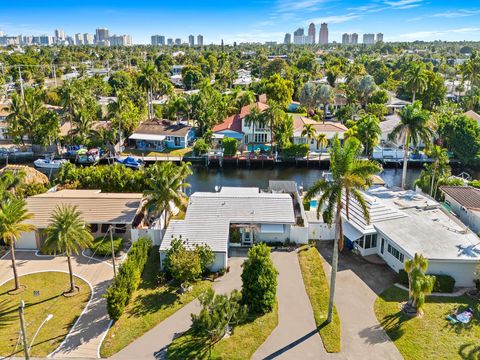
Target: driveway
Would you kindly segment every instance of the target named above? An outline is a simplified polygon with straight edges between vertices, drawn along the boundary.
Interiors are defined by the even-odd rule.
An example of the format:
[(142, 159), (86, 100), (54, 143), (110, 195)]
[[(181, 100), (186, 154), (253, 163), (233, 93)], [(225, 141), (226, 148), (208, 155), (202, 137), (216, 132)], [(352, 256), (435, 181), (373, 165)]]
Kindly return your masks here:
[[(340, 254), (336, 285), (335, 302), (341, 321), (341, 356), (347, 359), (364, 359), (399, 360), (403, 357), (378, 322), (374, 312), (374, 304), (377, 297), (381, 292), (394, 283), (395, 273), (385, 264), (377, 264), (369, 263), (359, 256), (354, 255), (350, 252), (345, 251)], [(324, 267), (329, 281), (330, 278), (333, 243), (329, 242), (318, 242), (318, 249), (325, 260)]]
[[(109, 324), (109, 318), (106, 309), (106, 303), (102, 296), (113, 277), (113, 269), (108, 263), (91, 260), (81, 255), (75, 257), (72, 263), (74, 274), (88, 282), (93, 290), (91, 299), (84, 311), (65, 339), (52, 355), (56, 358), (98, 358), (98, 348)], [(68, 271), (67, 259), (62, 256), (37, 256), (34, 251), (17, 251), (16, 255), (18, 272), (20, 276), (28, 273), (50, 271)], [(11, 261), (9, 253), (0, 260), (0, 283), (10, 280), (13, 276), (11, 266)], [(53, 314), (58, 317), (62, 314)]]
[[(133, 342), (116, 354), (112, 356), (112, 359), (123, 359), (127, 360), (138, 359), (166, 359), (166, 350), (168, 346), (173, 340), (177, 336), (188, 330), (191, 325), (191, 314), (200, 312), (201, 307), (197, 299), (189, 303)], [(216, 292), (222, 294), (228, 293), (235, 289), (240, 290), (242, 285), (241, 276), (241, 265), (245, 259), (244, 257), (231, 257), (229, 260), (230, 271), (214, 283), (213, 287)]]

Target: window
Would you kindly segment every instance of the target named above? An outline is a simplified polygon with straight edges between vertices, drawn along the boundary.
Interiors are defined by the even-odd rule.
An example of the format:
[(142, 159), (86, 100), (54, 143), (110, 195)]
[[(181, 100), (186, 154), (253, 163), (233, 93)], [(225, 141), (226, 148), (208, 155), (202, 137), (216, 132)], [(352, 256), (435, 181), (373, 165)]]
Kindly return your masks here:
[(98, 224), (90, 224), (90, 230), (93, 234), (94, 233), (98, 232)]
[(115, 234), (122, 234), (126, 233), (126, 225), (124, 224), (118, 224), (116, 225), (115, 226)]
[(316, 139), (311, 139), (311, 142), (309, 143), (314, 144), (315, 140)]
[(399, 250), (392, 246), (393, 245), (388, 244), (387, 249), (387, 251), (401, 262), (403, 263), (404, 261), (404, 255)]
[(365, 235), (365, 237), (359, 240), (358, 243), (361, 248), (365, 249), (376, 248), (377, 244), (377, 234), (372, 234), (368, 235)]
[(111, 224), (102, 224), (101, 227), (101, 232), (103, 233), (107, 233), (109, 231), (110, 225)]

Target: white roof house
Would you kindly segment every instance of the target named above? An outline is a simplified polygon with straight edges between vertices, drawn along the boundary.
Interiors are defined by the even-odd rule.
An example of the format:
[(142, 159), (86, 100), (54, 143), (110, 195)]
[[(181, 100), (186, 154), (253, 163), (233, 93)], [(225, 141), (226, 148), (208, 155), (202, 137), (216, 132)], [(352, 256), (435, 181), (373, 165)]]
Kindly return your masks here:
[(370, 223), (367, 224), (357, 201), (351, 200), (349, 207), (349, 220), (342, 212), (344, 228), (344, 233), (347, 239), (347, 246), (354, 246), (364, 255), (376, 254), (383, 258), (391, 268), (397, 271), (403, 268), (404, 261), (419, 253), (426, 257), (429, 261), (429, 272), (435, 274), (448, 274), (455, 278), (458, 286), (472, 286), (474, 268), (480, 261), (480, 238), (457, 219), (447, 213), (439, 203), (432, 199), (412, 191), (394, 190), (383, 187), (376, 187), (365, 192), (365, 198), (370, 214)]
[(184, 220), (171, 220), (160, 245), (160, 253), (164, 252), (170, 248), (172, 240), (181, 238), (186, 241), (188, 246), (207, 244), (217, 256), (217, 268), (225, 268), (227, 264), (230, 231), (231, 225), (248, 227), (254, 225), (259, 238), (266, 234), (284, 234), (289, 235), (289, 226), (296, 224), (292, 199), (289, 194), (262, 193), (258, 188), (223, 187), (220, 192), (197, 192), (191, 195)]

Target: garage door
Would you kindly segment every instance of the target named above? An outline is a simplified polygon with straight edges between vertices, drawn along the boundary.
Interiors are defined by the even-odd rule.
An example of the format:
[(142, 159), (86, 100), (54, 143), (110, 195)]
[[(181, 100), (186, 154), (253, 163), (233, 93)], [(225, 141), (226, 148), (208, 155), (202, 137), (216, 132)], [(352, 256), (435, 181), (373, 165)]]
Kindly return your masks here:
[(35, 231), (34, 231), (26, 233), (22, 233), (21, 237), (17, 240), (15, 248), (19, 249), (37, 249), (36, 235)]

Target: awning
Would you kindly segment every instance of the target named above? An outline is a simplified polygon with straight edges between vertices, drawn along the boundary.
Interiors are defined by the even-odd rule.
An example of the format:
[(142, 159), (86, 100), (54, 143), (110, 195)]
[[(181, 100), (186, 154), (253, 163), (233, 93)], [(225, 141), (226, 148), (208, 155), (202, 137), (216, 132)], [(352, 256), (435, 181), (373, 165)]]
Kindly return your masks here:
[(261, 224), (261, 233), (276, 233), (276, 234), (280, 233), (284, 233), (284, 228), (283, 224)]
[(343, 233), (349, 240), (354, 241), (358, 240), (359, 238), (363, 237), (363, 234), (361, 232), (351, 225), (344, 219), (343, 220)]
[(164, 135), (149, 134), (133, 133), (129, 138), (129, 139), (140, 140), (158, 141), (162, 141), (165, 140), (166, 136)]
[(213, 136), (214, 139), (222, 139), (226, 136), (224, 134), (220, 134), (214, 133)]

